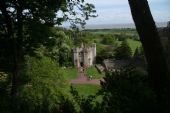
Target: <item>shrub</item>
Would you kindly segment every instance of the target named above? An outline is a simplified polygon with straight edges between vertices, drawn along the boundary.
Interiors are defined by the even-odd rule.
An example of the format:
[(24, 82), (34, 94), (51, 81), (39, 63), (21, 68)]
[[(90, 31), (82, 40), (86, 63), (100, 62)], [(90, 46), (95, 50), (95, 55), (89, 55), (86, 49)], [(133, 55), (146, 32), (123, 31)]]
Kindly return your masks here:
[(121, 44), (121, 46), (117, 47), (114, 54), (115, 59), (127, 59), (131, 58), (132, 55), (132, 51), (130, 47), (127, 42), (127, 40), (124, 40)]
[(4, 72), (1, 72), (0, 70), (0, 112), (2, 113), (6, 113), (11, 112), (10, 109), (10, 103), (9, 88), (10, 80), (11, 78), (9, 72), (8, 74)]
[(19, 95), (18, 99), (19, 105), (18, 112), (27, 113), (50, 113), (53, 111), (59, 110), (60, 96), (63, 95), (62, 89), (66, 87), (66, 83), (62, 75), (62, 73), (60, 73), (59, 68), (50, 58), (46, 57), (42, 57), (38, 59), (36, 58), (27, 56), (26, 58), (26, 62), (23, 70), (21, 73), (22, 77), (20, 77), (20, 81), (24, 81), (20, 87), (19, 88)]
[(112, 73), (108, 73), (104, 79), (104, 82), (102, 82), (102, 90), (99, 92), (103, 95), (102, 112), (105, 113), (156, 113), (157, 107), (158, 107), (156, 104), (156, 97), (154, 93), (151, 89), (148, 84), (147, 76), (140, 73), (139, 73), (133, 69), (129, 69), (131, 70), (125, 70), (117, 71)]
[(114, 39), (116, 38), (111, 35), (106, 36), (108, 37), (104, 37), (101, 43), (107, 45), (111, 45), (115, 44), (116, 40)]

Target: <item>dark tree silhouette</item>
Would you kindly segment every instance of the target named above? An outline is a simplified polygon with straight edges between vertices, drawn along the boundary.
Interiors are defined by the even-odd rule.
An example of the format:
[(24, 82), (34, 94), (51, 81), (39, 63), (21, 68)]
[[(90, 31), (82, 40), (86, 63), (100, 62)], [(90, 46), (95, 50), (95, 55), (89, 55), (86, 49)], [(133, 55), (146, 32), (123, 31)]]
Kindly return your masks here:
[(114, 55), (115, 59), (130, 59), (132, 55), (132, 51), (127, 41), (128, 40), (122, 40), (124, 41), (120, 44), (122, 45), (117, 48), (116, 49)]
[(7, 29), (7, 33), (8, 37), (7, 35), (8, 40), (11, 45), (10, 48), (13, 52), (13, 64), (12, 68), (13, 66), (12, 72), (13, 76), (12, 81), (12, 89), (11, 93), (13, 97), (14, 96), (16, 91), (16, 87), (15, 89), (17, 83), (16, 80), (17, 80), (16, 78), (18, 74), (18, 57), (17, 53), (16, 40), (14, 37), (13, 32), (14, 34), (12, 20), (6, 9), (7, 9), (7, 6), (4, 0), (1, 0), (0, 3), (0, 9), (1, 11), (3, 16), (4, 16)]
[(160, 100), (161, 96), (160, 96), (162, 91), (164, 87), (164, 81), (168, 72), (167, 64), (163, 49), (157, 29), (153, 18), (148, 4), (147, 0), (128, 0), (131, 10), (132, 16), (136, 26), (137, 31), (140, 37), (146, 58), (148, 66), (148, 70), (150, 82), (153, 89), (156, 93), (158, 97), (158, 101)]
[[(46, 43), (47, 39), (46, 41), (42, 40), (44, 35), (44, 37), (49, 38), (52, 34), (50, 30), (50, 28), (57, 24), (59, 25), (60, 24), (64, 21), (69, 21), (74, 28), (76, 24), (80, 24), (80, 25), (84, 26), (86, 20), (87, 20), (91, 17), (95, 17), (98, 15), (95, 15), (96, 11), (94, 5), (89, 3), (85, 3), (84, 0), (73, 1), (71, 0), (32, 0), (28, 1), (22, 0), (0, 0), (0, 15), (4, 20), (4, 24), (3, 28), (7, 30), (7, 33), (6, 33), (8, 40), (10, 48), (6, 48), (6, 49), (10, 49), (11, 53), (11, 63), (10, 67), (13, 69), (8, 72), (12, 73), (12, 84), (11, 93), (12, 99), (16, 97), (17, 93), (17, 87), (19, 84), (17, 77), (21, 76), (20, 75), (21, 65), (23, 61), (22, 59), (26, 53), (27, 48), (26, 45), (29, 45), (30, 49), (32, 47), (31, 43), (34, 43), (36, 45), (39, 43)], [(59, 17), (56, 13), (60, 11), (62, 11), (63, 15), (63, 17)], [(79, 18), (76, 15), (82, 15), (83, 18)], [(41, 36), (37, 35), (35, 34), (40, 32)], [(41, 30), (46, 31), (48, 32), (41, 32)], [(70, 15), (74, 15), (75, 16), (68, 16)], [(12, 105), (15, 106), (15, 104)], [(40, 42), (41, 39), (42, 41)]]

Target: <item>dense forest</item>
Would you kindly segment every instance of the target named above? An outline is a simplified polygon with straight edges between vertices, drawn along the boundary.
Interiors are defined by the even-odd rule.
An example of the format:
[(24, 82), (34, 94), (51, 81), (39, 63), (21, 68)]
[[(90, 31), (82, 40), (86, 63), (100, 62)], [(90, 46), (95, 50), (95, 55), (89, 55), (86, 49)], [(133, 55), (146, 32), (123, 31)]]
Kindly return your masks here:
[[(0, 3), (0, 113), (170, 113), (170, 88), (168, 67), (166, 61), (163, 48), (161, 43), (160, 38), (148, 5), (147, 0), (128, 0), (131, 10), (133, 19), (137, 29), (107, 29), (81, 30), (76, 26), (81, 26), (83, 29), (88, 19), (97, 17), (97, 13), (93, 4), (87, 3), (83, 0), (71, 1), (73, 0), (8, 0), (1, 0)], [(96, 78), (103, 77), (103, 81), (100, 82), (101, 86), (87, 85), (83, 86), (72, 84), (69, 81), (77, 75), (77, 71), (73, 64), (72, 57), (72, 48), (81, 46), (82, 43), (87, 45), (92, 43), (96, 43), (97, 54), (96, 61), (97, 64), (102, 64), (103, 59), (130, 60), (141, 60), (147, 64), (144, 68), (144, 72), (138, 69), (133, 66), (129, 66), (125, 68), (111, 72), (100, 73)], [(56, 27), (66, 21), (70, 23), (71, 27), (68, 29)], [(86, 71), (91, 74), (97, 73), (93, 67)], [(59, 11), (63, 15), (62, 17), (58, 15)], [(81, 94), (86, 91), (86, 95)], [(91, 91), (87, 91), (91, 88)], [(90, 87), (89, 89), (85, 88)]]

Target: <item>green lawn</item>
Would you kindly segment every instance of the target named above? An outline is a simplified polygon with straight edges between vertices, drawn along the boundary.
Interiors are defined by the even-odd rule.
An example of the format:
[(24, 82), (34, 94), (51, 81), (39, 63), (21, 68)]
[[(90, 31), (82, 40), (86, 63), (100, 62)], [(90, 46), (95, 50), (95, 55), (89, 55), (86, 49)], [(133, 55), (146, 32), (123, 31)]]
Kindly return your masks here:
[(95, 95), (99, 90), (101, 88), (100, 85), (96, 85), (86, 84), (77, 84), (75, 85), (74, 83), (73, 87), (77, 88), (76, 89), (79, 93), (79, 94), (84, 96)]
[(97, 69), (93, 66), (88, 68), (87, 68), (86, 72), (87, 76), (92, 76), (92, 79), (97, 79), (101, 78), (105, 76), (105, 73), (99, 73)]
[(64, 76), (67, 80), (74, 79), (78, 76), (78, 72), (76, 68), (64, 68), (66, 69), (61, 69), (61, 73), (62, 72)]
[(127, 39), (127, 43), (128, 42), (130, 47), (131, 47), (133, 54), (135, 52), (136, 48), (141, 46), (141, 42), (140, 41), (136, 41), (131, 39)]

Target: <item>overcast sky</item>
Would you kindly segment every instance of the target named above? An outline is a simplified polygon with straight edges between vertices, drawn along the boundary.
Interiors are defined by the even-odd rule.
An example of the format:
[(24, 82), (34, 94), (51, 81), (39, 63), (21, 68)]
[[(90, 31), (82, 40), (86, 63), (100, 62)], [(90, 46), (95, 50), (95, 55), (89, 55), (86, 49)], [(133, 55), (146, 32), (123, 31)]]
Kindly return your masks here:
[[(88, 22), (87, 20), (87, 25), (98, 24), (116, 24), (129, 23), (133, 23), (128, 2), (128, 0), (85, 0), (86, 2), (93, 3), (95, 5), (97, 12), (98, 15), (100, 15), (96, 18), (90, 19)], [(170, 21), (170, 0), (148, 0), (151, 10), (153, 16), (156, 22), (163, 22)]]

